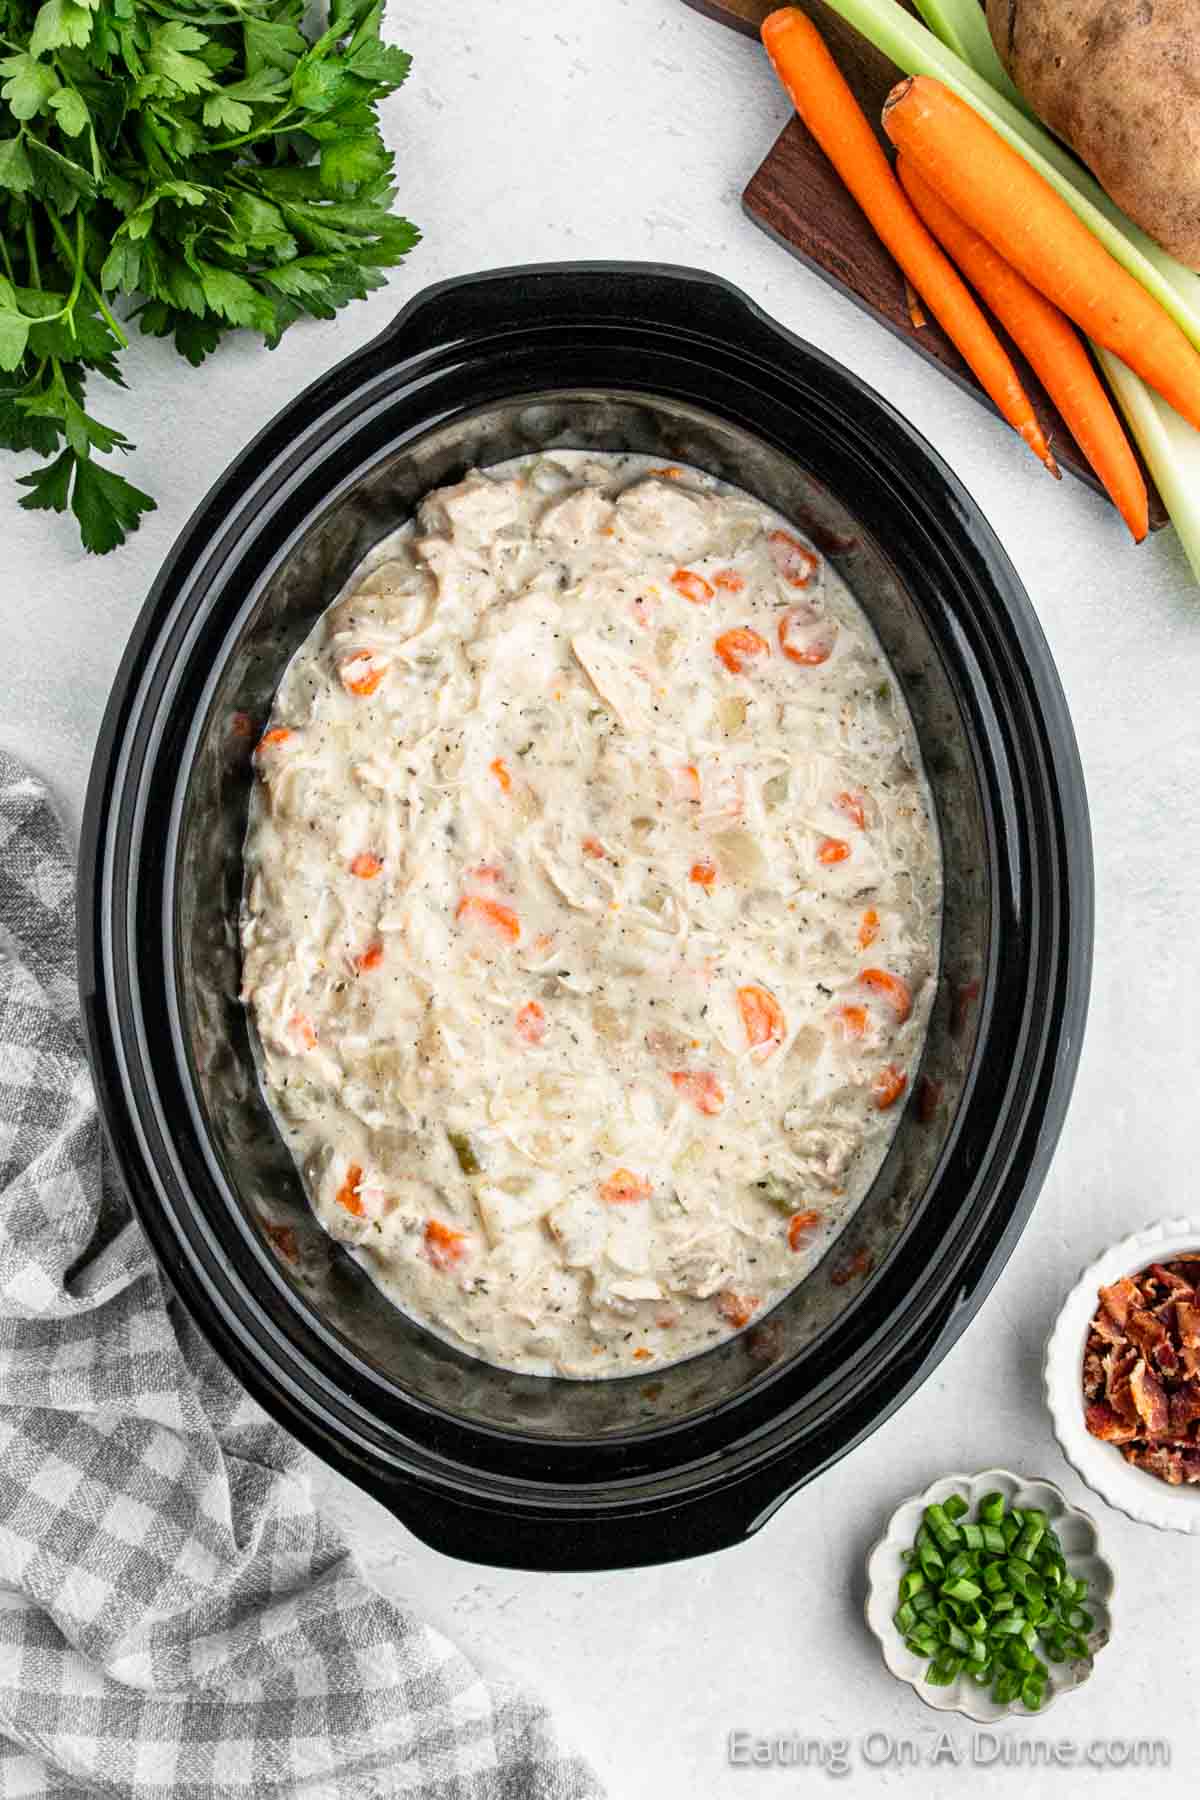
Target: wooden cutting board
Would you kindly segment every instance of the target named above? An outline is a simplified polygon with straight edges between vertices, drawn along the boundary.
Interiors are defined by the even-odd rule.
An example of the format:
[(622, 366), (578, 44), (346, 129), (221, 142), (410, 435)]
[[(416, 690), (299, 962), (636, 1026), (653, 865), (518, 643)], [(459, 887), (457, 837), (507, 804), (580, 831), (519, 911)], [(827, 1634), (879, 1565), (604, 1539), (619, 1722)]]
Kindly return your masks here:
[[(963, 359), (933, 319), (919, 329), (911, 323), (902, 275), (801, 120), (794, 115), (745, 189), (742, 201), (749, 216), (774, 238), (988, 408), (996, 410)], [(818, 25), (849, 84), (884, 143), (879, 121), (884, 99), (901, 73), (820, 0), (802, 0), (803, 9)], [(1027, 363), (1000, 331), (1061, 466), (1098, 491), (1103, 491), (1069, 431)], [(769, 0), (683, 0), (697, 11), (757, 39), (762, 21), (773, 8)], [(1160, 498), (1147, 475), (1152, 530), (1169, 523)], [(1029, 454), (1013, 439), (1012, 455)]]

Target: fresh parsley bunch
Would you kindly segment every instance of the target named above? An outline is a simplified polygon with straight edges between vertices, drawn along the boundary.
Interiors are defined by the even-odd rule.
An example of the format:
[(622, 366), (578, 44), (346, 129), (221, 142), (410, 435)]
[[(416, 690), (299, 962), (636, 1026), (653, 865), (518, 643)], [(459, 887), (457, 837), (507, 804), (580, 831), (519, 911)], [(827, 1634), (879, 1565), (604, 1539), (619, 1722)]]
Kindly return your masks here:
[(122, 543), (154, 501), (96, 457), (133, 446), (87, 410), (84, 391), (90, 373), (121, 383), (117, 357), (128, 342), (117, 315), (136, 317), (143, 333), (172, 338), (180, 354), (197, 366), (231, 327), (252, 327), (273, 347), (301, 314), (331, 319), (338, 308), (376, 288), (419, 239), (414, 225), (393, 213), (393, 157), (381, 139), (375, 104), (405, 81), (411, 58), (379, 38), (383, 0), (329, 0), (328, 27), (315, 37), (305, 25), (304, 0), (0, 0), (0, 445), (54, 459), (22, 480), (24, 508), (73, 511), (86, 549), (103, 553)]

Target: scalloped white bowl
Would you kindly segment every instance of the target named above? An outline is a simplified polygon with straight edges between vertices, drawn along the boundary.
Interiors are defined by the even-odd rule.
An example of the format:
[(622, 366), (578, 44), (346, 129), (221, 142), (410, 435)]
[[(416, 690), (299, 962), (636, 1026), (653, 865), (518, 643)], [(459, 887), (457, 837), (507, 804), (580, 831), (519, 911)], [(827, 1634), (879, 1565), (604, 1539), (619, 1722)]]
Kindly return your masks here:
[(1137, 1273), (1153, 1261), (1169, 1261), (1175, 1254), (1200, 1249), (1200, 1223), (1181, 1218), (1163, 1221), (1119, 1241), (1085, 1269), (1066, 1299), (1047, 1340), (1043, 1368), (1044, 1388), (1059, 1448), (1082, 1481), (1109, 1504), (1136, 1521), (1166, 1530), (1200, 1534), (1200, 1484), (1174, 1487), (1126, 1462), (1116, 1447), (1092, 1436), (1086, 1429), (1082, 1388), (1082, 1368), (1089, 1323), (1098, 1306), (1098, 1287)]
[[(880, 1643), (885, 1664), (893, 1675), (909, 1684), (923, 1702), (936, 1710), (961, 1714), (977, 1722), (990, 1724), (1009, 1717), (1029, 1719), (1042, 1716), (1059, 1697), (1081, 1685), (1091, 1673), (1095, 1656), (1111, 1636), (1114, 1571), (1100, 1552), (1096, 1525), (1090, 1515), (1074, 1507), (1054, 1484), (1040, 1479), (1029, 1479), (1000, 1468), (972, 1475), (950, 1474), (900, 1504), (868, 1558), (865, 1612), (868, 1625)], [(1003, 1707), (992, 1699), (990, 1688), (978, 1686), (963, 1673), (949, 1686), (934, 1686), (923, 1681), (928, 1659), (911, 1653), (893, 1622), (900, 1579), (906, 1568), (901, 1552), (911, 1547), (926, 1506), (956, 1493), (968, 1502), (973, 1517), (978, 1501), (989, 1492), (1003, 1492), (1007, 1505), (1042, 1509), (1060, 1538), (1070, 1575), (1088, 1580), (1087, 1608), (1095, 1620), (1089, 1658), (1049, 1665), (1045, 1705), (1035, 1714), (1018, 1701)]]

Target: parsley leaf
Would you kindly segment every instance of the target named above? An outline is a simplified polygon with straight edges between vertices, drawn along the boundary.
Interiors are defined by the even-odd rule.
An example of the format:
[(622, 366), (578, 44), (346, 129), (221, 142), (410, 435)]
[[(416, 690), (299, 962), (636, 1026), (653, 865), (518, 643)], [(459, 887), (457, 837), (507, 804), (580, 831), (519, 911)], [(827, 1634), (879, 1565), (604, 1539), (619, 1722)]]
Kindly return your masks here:
[(74, 514), (85, 547), (101, 553), (122, 542), (154, 502), (100, 460), (132, 448), (122, 434), (93, 415), (85, 392), (90, 379), (121, 381), (119, 358), (129, 338), (114, 308), (120, 303), (147, 337), (168, 339), (186, 362), (198, 366), (231, 329), (254, 329), (270, 347), (302, 316), (324, 319), (378, 287), (420, 239), (416, 227), (392, 212), (394, 155), (379, 133), (378, 102), (405, 82), (411, 59), (382, 38), (383, 0), (324, 0), (324, 18), (312, 24), (307, 0), (0, 0), (0, 447), (48, 459), (20, 481), (24, 508)]

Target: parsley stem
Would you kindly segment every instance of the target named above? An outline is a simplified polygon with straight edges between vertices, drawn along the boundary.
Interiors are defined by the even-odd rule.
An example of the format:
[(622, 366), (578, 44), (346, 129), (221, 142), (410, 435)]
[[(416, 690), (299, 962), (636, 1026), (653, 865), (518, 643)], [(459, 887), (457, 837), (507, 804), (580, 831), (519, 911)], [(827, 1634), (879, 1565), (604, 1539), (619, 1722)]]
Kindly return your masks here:
[(25, 221), (25, 235), (26, 249), (32, 277), (32, 285), (40, 290), (42, 283), (36, 241), (32, 216), (28, 214)]
[(0, 233), (0, 255), (2, 259), (5, 271), (10, 282), (16, 285), (14, 270), (10, 257), (5, 236)]
[[(128, 348), (129, 341), (106, 303), (102, 294), (84, 267), (82, 245), (78, 256), (74, 255), (69, 241), (56, 211), (46, 202), (44, 209), (60, 246), (74, 265), (76, 282), (82, 284), (87, 289), (121, 348)], [(74, 287), (67, 307), (72, 307), (78, 297), (78, 287)]]
[(240, 147), (253, 141), (276, 134), (282, 122), (297, 110), (289, 100), (275, 116), (264, 125), (243, 134), (206, 147), (209, 152), (224, 151)]

